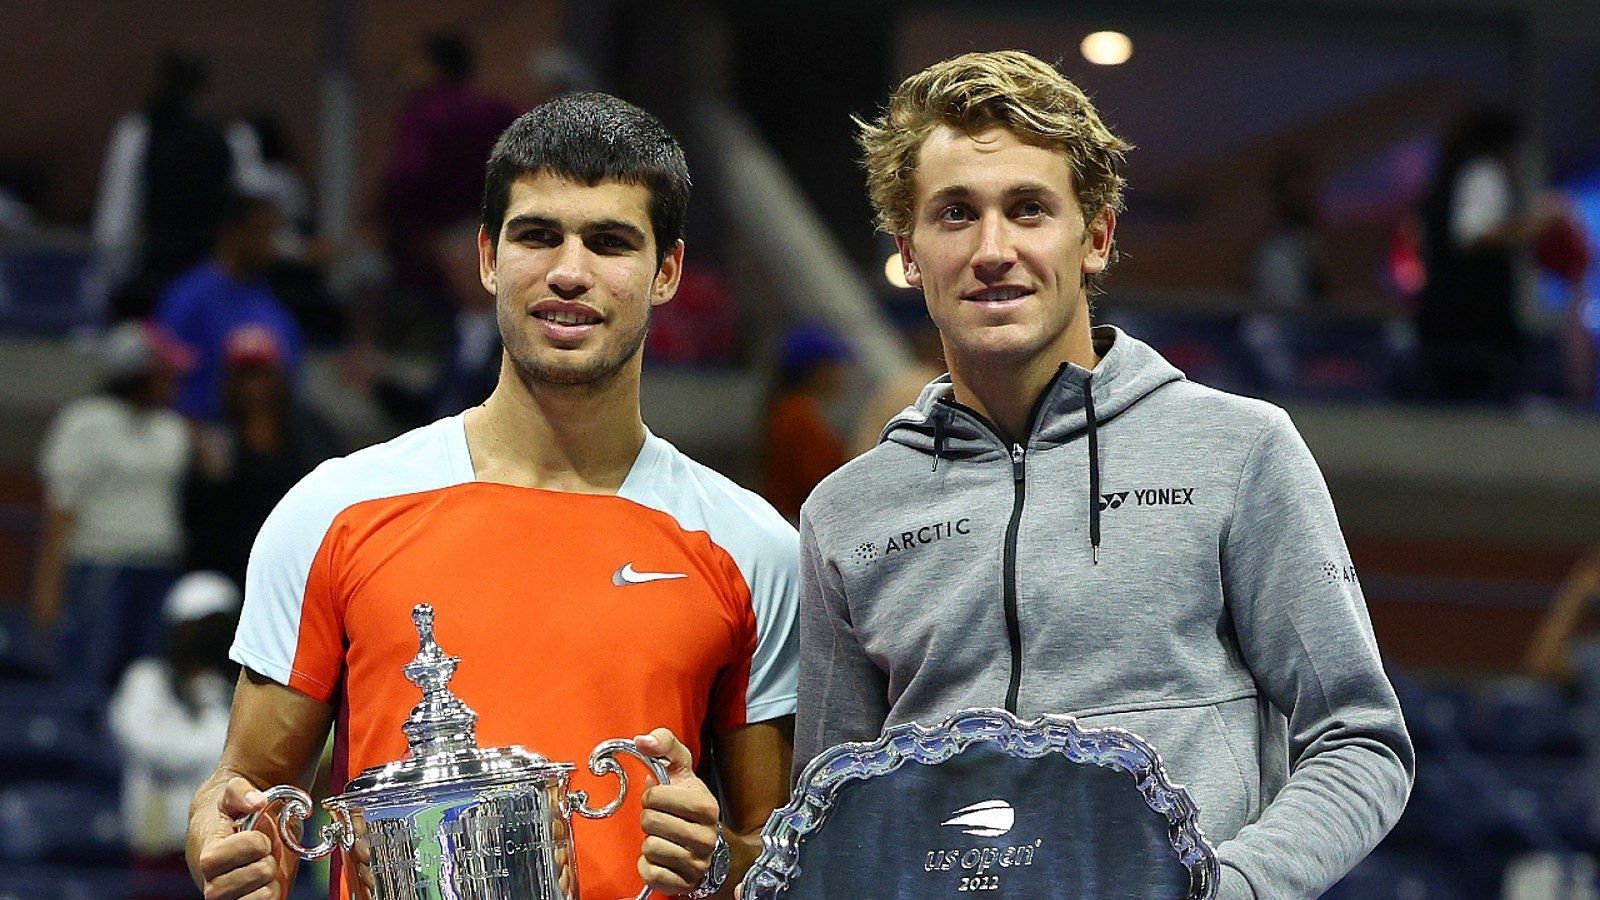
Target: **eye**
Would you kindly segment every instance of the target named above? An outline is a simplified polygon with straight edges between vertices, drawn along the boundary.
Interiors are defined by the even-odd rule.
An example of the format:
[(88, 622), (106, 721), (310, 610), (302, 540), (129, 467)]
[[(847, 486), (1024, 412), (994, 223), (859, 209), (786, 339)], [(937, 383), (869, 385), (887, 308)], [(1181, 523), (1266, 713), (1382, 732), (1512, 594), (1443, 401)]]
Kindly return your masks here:
[(521, 243), (547, 247), (558, 245), (562, 242), (562, 236), (556, 231), (552, 229), (535, 227), (526, 229), (520, 232), (516, 237), (517, 242)]
[(940, 222), (959, 223), (971, 220), (971, 211), (965, 206), (958, 204), (953, 204), (940, 210), (937, 217)]
[(626, 236), (612, 232), (601, 232), (593, 235), (589, 240), (589, 246), (597, 252), (614, 254), (630, 252), (635, 249), (633, 242)]
[(1048, 214), (1049, 210), (1041, 201), (1031, 199), (1020, 202), (1015, 209), (1015, 213), (1019, 218), (1029, 219), (1042, 217)]

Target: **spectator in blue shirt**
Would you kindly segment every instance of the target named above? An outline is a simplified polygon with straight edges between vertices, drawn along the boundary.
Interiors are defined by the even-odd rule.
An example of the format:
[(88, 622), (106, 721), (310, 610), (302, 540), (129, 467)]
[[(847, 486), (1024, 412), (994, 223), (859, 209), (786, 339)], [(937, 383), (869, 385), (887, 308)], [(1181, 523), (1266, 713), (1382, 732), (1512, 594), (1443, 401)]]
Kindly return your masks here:
[(298, 385), (303, 364), (303, 334), (292, 313), (266, 282), (265, 272), (275, 258), (273, 240), (279, 215), (270, 201), (242, 195), (230, 201), (211, 257), (178, 277), (164, 293), (157, 311), (157, 320), (195, 353), (195, 365), (181, 383), (174, 409), (193, 420), (212, 423), (221, 419), (226, 350), (229, 336), (246, 325), (268, 330), (282, 350), (282, 365), (291, 387)]

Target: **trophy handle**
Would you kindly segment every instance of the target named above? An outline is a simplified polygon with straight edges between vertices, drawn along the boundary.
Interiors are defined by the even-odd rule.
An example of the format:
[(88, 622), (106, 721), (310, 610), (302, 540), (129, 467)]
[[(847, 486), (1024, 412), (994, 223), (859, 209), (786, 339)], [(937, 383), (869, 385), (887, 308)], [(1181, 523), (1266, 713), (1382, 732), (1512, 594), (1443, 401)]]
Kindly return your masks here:
[[(571, 791), (568, 796), (574, 810), (581, 816), (591, 819), (602, 819), (613, 815), (621, 806), (628, 792), (628, 777), (616, 757), (619, 753), (635, 757), (645, 764), (658, 784), (665, 785), (670, 783), (664, 759), (649, 756), (638, 749), (632, 741), (621, 739), (613, 739), (600, 743), (592, 753), (589, 762), (589, 769), (594, 775), (616, 774), (620, 782), (618, 795), (612, 802), (597, 810), (589, 807), (587, 793), (583, 791)], [(644, 900), (653, 893), (646, 885), (634, 900)]]
[(282, 810), (284, 818), (302, 822), (311, 815), (313, 803), (310, 795), (296, 786), (278, 785), (264, 791), (268, 803), (260, 810), (249, 814), (239, 822), (239, 830), (253, 830), (261, 816), (265, 816), (284, 845), (308, 862), (329, 854), (337, 847), (349, 852), (355, 839), (348, 810), (340, 806), (325, 807), (334, 820), (322, 829), (323, 842), (312, 848), (307, 848), (289, 834), (283, 821), (266, 811), (277, 801), (283, 801)]

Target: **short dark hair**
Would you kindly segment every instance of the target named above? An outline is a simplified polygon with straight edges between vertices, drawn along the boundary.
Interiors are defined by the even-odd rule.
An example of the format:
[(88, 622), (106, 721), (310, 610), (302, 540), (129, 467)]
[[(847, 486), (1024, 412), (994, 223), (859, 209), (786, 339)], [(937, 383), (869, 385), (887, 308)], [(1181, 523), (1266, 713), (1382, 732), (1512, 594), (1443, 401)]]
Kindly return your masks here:
[(592, 186), (608, 179), (645, 186), (650, 193), (649, 211), (659, 264), (682, 237), (691, 184), (682, 147), (655, 116), (623, 100), (598, 92), (567, 94), (540, 105), (518, 118), (497, 140), (487, 164), (482, 219), (484, 229), (496, 242), (509, 205), (511, 185), (524, 175), (546, 172)]

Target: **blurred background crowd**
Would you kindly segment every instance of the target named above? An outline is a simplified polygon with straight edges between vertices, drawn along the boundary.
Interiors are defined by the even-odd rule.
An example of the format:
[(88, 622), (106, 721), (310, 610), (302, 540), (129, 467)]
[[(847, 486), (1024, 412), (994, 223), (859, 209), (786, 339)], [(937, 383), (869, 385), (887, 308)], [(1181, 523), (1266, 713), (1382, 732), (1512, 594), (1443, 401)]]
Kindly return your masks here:
[(873, 233), (849, 117), (873, 113), (902, 75), (965, 50), (1018, 47), (1055, 61), (1093, 96), (1110, 125), (1133, 143), (1120, 255), (1095, 314), (1146, 339), (1195, 380), (1284, 404), (1326, 472), (1419, 753), (1417, 788), (1400, 827), (1334, 894), (1344, 898), (1600, 898), (1600, 659), (1586, 602), (1600, 594), (1600, 14), (1591, 0), (1123, 0), (1117, 3), (729, 0), (344, 0), (259, 6), (69, 0), (0, 8), (0, 341), (0, 898), (192, 897), (180, 859), (188, 795), (216, 762), (236, 668), (225, 657), (252, 537), (281, 494), (322, 460), (481, 402), (499, 370), (493, 299), (479, 286), (475, 242), (484, 161), (495, 136), (523, 109), (566, 90), (603, 89), (646, 106), (682, 137), (695, 181), (683, 289), (654, 319), (647, 343), (645, 414), (654, 431), (765, 495), (791, 519), (816, 481), (875, 442), (881, 425), (942, 368), (938, 341), (887, 237)]

